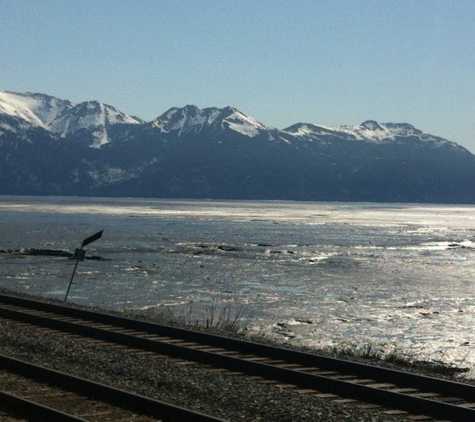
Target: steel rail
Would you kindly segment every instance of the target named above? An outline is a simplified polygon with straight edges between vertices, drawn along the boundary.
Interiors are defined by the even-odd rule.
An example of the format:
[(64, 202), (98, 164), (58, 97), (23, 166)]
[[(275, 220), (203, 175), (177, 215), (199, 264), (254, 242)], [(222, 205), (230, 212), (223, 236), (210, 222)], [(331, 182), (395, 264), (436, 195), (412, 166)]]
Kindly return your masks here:
[[(338, 379), (300, 370), (275, 366), (270, 362), (251, 360), (216, 352), (212, 349), (217, 347), (272, 360), (276, 360), (348, 374), (397, 384), (402, 387), (409, 387), (445, 395), (455, 396), (468, 401), (475, 399), (475, 386), (383, 368), (265, 345), (141, 321), (41, 302), (21, 299), (11, 296), (0, 295), (0, 303), (7, 303), (13, 306), (27, 306), (35, 309), (38, 313), (20, 313), (8, 307), (0, 307), (0, 316), (16, 319), (73, 333), (122, 344), (128, 346), (206, 363), (307, 388), (311, 388), (382, 405), (457, 421), (475, 421), (475, 410), (465, 406), (460, 406), (368, 385), (360, 385), (350, 380)], [(208, 349), (187, 347), (172, 342), (160, 341), (164, 336), (176, 338), (189, 342), (209, 345)], [(68, 320), (52, 320), (41, 312), (61, 314)], [(93, 321), (96, 326), (86, 326), (70, 318)], [(123, 332), (108, 330), (113, 325), (120, 326)], [(158, 338), (140, 337), (141, 333), (153, 334)]]
[[(109, 386), (82, 378), (6, 356), (0, 354), (0, 367), (6, 368), (7, 371), (50, 385), (84, 396), (108, 403), (120, 408), (130, 410), (142, 415), (157, 418), (164, 421), (177, 422), (224, 422), (224, 420), (210, 416), (181, 407)], [(48, 421), (63, 422), (83, 421), (85, 420), (57, 411), (52, 411), (49, 407), (41, 406), (36, 409), (42, 417), (47, 415)], [(15, 405), (15, 401), (6, 395), (0, 395), (0, 404), (5, 400), (6, 405)], [(22, 400), (18, 398), (17, 405), (22, 404)], [(34, 403), (28, 405), (33, 409)]]
[[(193, 342), (233, 350), (237, 350), (242, 353), (268, 357), (277, 360), (283, 360), (290, 363), (298, 363), (304, 366), (316, 366), (321, 368), (349, 373), (356, 376), (363, 376), (387, 382), (397, 382), (407, 384), (414, 388), (425, 389), (429, 387), (434, 392), (444, 395), (450, 394), (469, 400), (473, 400), (475, 396), (475, 387), (465, 384), (388, 368), (380, 367), (321, 355), (302, 352), (280, 347), (231, 338), (223, 336), (127, 318), (99, 312), (95, 312), (59, 305), (4, 295), (0, 295), (0, 303), (10, 304), (62, 315), (91, 321), (101, 324), (115, 326), (165, 337), (178, 338), (188, 342)], [(4, 311), (0, 310), (0, 315)]]
[(29, 421), (37, 421), (46, 420), (50, 422), (89, 422), (84, 419), (34, 402), (8, 393), (0, 390), (0, 405), (6, 410), (13, 413), (16, 416), (24, 418), (28, 418)]

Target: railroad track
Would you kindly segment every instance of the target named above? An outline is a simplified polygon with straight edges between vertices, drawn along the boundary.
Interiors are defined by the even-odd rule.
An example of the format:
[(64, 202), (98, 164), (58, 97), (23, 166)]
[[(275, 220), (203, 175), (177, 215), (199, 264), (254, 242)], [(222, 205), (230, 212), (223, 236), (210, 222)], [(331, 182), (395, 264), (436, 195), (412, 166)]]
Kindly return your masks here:
[(0, 317), (11, 319), (127, 346), (211, 365), (233, 371), (237, 371), (281, 383), (333, 394), (343, 397), (381, 405), (387, 408), (400, 409), (414, 414), (423, 414), (441, 420), (461, 422), (475, 421), (475, 387), (471, 385), (338, 359), (204, 333), (64, 306), (5, 295), (0, 295)]
[(185, 421), (218, 422), (222, 420), (208, 416), (179, 407), (114, 388), (101, 384), (19, 360), (0, 355), (0, 367), (5, 369), (0, 370), (0, 407), (5, 411), (32, 421), (65, 422), (83, 422), (94, 421), (109, 422), (132, 421), (136, 422), (169, 421)]

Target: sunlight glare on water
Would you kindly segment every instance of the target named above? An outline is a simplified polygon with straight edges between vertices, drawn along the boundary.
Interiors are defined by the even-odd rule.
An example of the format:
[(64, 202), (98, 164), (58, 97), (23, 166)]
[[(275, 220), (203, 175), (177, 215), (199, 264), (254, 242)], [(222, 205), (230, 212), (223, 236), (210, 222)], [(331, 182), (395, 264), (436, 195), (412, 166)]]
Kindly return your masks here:
[(474, 262), (475, 256), (475, 207), (460, 205), (337, 203), (207, 201), (83, 198), (0, 197), (0, 285), (17, 291), (63, 299), (74, 262), (62, 257), (28, 256), (17, 253), (22, 249), (57, 249), (71, 251), (80, 246), (81, 240), (98, 230), (105, 229), (103, 238), (87, 247), (87, 255), (98, 255), (105, 260), (80, 262), (69, 300), (116, 309), (172, 309), (175, 314), (205, 318), (211, 303), (246, 310), (248, 328), (292, 344), (322, 347), (345, 344), (352, 346), (372, 343), (388, 351), (397, 349), (425, 359), (438, 359), (471, 368), (475, 360), (475, 338), (472, 327), (475, 314)]

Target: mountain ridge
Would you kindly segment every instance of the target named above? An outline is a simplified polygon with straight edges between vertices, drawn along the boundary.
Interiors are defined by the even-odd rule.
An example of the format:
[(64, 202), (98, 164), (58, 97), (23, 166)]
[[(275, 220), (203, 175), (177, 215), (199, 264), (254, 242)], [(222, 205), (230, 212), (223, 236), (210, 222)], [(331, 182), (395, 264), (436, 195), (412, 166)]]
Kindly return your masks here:
[(178, 197), (224, 199), (263, 199), (400, 202), (474, 203), (475, 156), (457, 143), (424, 132), (408, 123), (383, 123), (368, 119), (360, 124), (331, 127), (309, 123), (297, 123), (283, 129), (272, 128), (231, 106), (200, 108), (194, 105), (171, 108), (156, 118), (147, 122), (121, 112), (112, 106), (93, 101), (75, 103), (43, 94), (24, 94), (0, 91), (0, 194), (112, 196)]
[[(424, 135), (456, 144), (451, 141), (425, 133), (408, 123), (383, 123), (372, 120), (367, 120), (358, 125), (327, 126), (306, 122), (296, 123), (284, 129), (275, 128), (264, 124), (235, 108), (231, 106), (220, 108), (214, 107), (200, 108), (195, 105), (186, 105), (182, 107), (172, 107), (161, 115), (148, 122), (136, 117), (125, 114), (114, 107), (94, 100), (85, 101), (77, 104), (45, 94), (35, 93), (18, 93), (10, 91), (0, 91), (0, 113), (5, 113), (3, 94), (33, 98), (45, 98), (60, 104), (65, 104), (53, 118), (41, 119), (39, 126), (63, 137), (77, 130), (122, 123), (135, 124), (144, 124), (150, 127), (160, 129), (164, 132), (177, 131), (181, 134), (183, 132), (197, 132), (201, 129), (211, 127), (216, 120), (220, 121), (221, 126), (225, 123), (231, 128), (249, 136), (257, 136), (262, 130), (275, 131), (297, 135), (315, 135), (327, 133), (342, 133), (354, 136), (354, 140), (369, 140), (378, 141), (392, 139), (401, 134), (402, 129), (417, 135)], [(77, 114), (84, 121), (84, 112), (72, 113), (78, 109), (88, 110), (92, 108), (101, 109), (102, 113), (96, 113), (96, 119), (91, 118), (89, 124), (71, 124), (71, 120), (78, 119)], [(33, 126), (35, 120), (16, 112)], [(28, 110), (28, 114), (38, 118), (38, 112)], [(179, 115), (181, 115), (182, 123), (189, 123), (180, 125)], [(305, 132), (303, 128), (314, 128)], [(300, 134), (295, 128), (301, 128)], [(237, 127), (246, 125), (247, 128)], [(68, 129), (71, 125), (74, 129)]]

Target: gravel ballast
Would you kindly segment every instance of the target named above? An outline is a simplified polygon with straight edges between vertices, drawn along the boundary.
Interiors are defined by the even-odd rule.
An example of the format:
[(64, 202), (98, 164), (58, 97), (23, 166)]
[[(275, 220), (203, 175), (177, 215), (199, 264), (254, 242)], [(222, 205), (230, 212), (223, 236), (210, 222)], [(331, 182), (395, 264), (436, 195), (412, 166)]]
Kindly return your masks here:
[(0, 353), (6, 355), (77, 375), (103, 383), (185, 407), (231, 421), (314, 421), (339, 422), (344, 421), (375, 422), (406, 421), (406, 415), (395, 416), (384, 413), (384, 409), (363, 409), (361, 403), (338, 403), (335, 398), (320, 398), (313, 394), (305, 394), (272, 385), (260, 383), (256, 380), (249, 377), (224, 371), (220, 372), (211, 368), (166, 357), (140, 353), (132, 353), (122, 347), (110, 346), (61, 333), (31, 328), (0, 320)]

